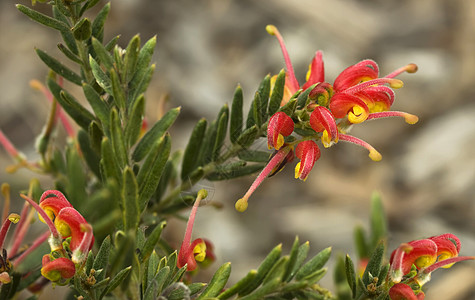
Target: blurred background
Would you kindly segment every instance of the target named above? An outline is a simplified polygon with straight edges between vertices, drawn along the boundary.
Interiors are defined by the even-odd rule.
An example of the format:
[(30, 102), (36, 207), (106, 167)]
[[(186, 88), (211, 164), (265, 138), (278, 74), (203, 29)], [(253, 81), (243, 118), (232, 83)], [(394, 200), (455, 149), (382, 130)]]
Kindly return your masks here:
[[(385, 119), (353, 126), (352, 134), (372, 144), (383, 156), (382, 162), (371, 162), (365, 150), (350, 144), (340, 143), (328, 149), (322, 149), (322, 155), (305, 183), (293, 179), (293, 163), (277, 175), (265, 181), (251, 198), (248, 211), (243, 214), (234, 211), (234, 202), (243, 195), (255, 178), (251, 177), (225, 182), (201, 182), (201, 186), (210, 190), (211, 200), (223, 204), (221, 211), (209, 206), (200, 208), (194, 230), (194, 237), (206, 237), (214, 242), (219, 262), (210, 268), (210, 275), (222, 261), (233, 262), (232, 282), (257, 265), (273, 247), (282, 241), (286, 254), (297, 234), (302, 242), (309, 240), (312, 254), (332, 245), (334, 256), (349, 253), (354, 257), (353, 229), (356, 224), (368, 227), (370, 199), (373, 190), (381, 192), (389, 223), (389, 250), (404, 242), (449, 232), (457, 235), (462, 241), (461, 255), (475, 255), (475, 38), (475, 2), (466, 0), (420, 0), (416, 1), (282, 0), (258, 1), (203, 0), (195, 1), (114, 0), (106, 27), (105, 41), (120, 33), (123, 48), (134, 34), (140, 33), (143, 42), (157, 34), (158, 42), (154, 61), (158, 67), (146, 97), (149, 122), (154, 122), (159, 114), (159, 99), (168, 96), (167, 108), (182, 106), (182, 112), (171, 131), (174, 149), (183, 148), (196, 121), (202, 117), (213, 119), (223, 104), (230, 104), (237, 83), (243, 88), (247, 108), (260, 81), (267, 73), (276, 74), (285, 65), (276, 39), (265, 32), (266, 24), (275, 24), (284, 36), (299, 82), (304, 82), (307, 68), (316, 50), (324, 50), (326, 80), (331, 83), (344, 68), (366, 58), (371, 58), (378, 62), (382, 75), (408, 63), (417, 63), (419, 72), (398, 76), (406, 85), (397, 92), (393, 110), (403, 110), (420, 116), (419, 124), (409, 125), (400, 119)], [(56, 46), (60, 39), (59, 33), (34, 23), (16, 10), (14, 3), (31, 4), (24, 0), (0, 1), (0, 128), (30, 160), (35, 160), (34, 143), (48, 115), (47, 101), (36, 91), (29, 88), (29, 80), (43, 80), (48, 70), (34, 53), (35, 46), (61, 58)], [(465, 262), (446, 270), (438, 270), (427, 285), (427, 299), (475, 299), (475, 263)], [(12, 175), (2, 171), (12, 163), (5, 151), (0, 150), (0, 180), (11, 183), (14, 191), (26, 188), (25, 182), (34, 175), (24, 169)], [(186, 224), (178, 221), (167, 225), (166, 234), (179, 245)], [(48, 179), (39, 177), (45, 187), (49, 187)], [(331, 285), (331, 276), (327, 276), (325, 284)], [(48, 13), (46, 4), (37, 6)], [(19, 197), (15, 197), (16, 206), (21, 207)], [(58, 132), (58, 140), (65, 133)]]

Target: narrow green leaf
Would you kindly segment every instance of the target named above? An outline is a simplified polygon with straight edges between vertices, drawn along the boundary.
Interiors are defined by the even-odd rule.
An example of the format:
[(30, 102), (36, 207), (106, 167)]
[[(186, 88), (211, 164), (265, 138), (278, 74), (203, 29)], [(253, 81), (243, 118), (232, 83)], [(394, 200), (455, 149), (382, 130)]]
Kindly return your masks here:
[(252, 110), (252, 114), (253, 120), (256, 126), (259, 128), (261, 127), (263, 123), (263, 119), (260, 113), (260, 96), (258, 92), (256, 92), (254, 96), (254, 100), (253, 100), (251, 108)]
[(96, 38), (101, 42), (103, 41), (104, 27), (105, 21), (107, 17), (110, 10), (110, 3), (107, 3), (100, 11), (97, 15), (92, 24), (92, 36)]
[(118, 75), (114, 68), (110, 68), (109, 72), (112, 88), (112, 94), (115, 102), (117, 106), (121, 111), (125, 111), (126, 105), (126, 99), (124, 89), (123, 89)]
[(238, 299), (243, 300), (257, 300), (262, 299), (267, 295), (271, 294), (277, 289), (281, 282), (278, 277), (269, 282), (259, 288), (250, 294), (241, 298)]
[(370, 274), (373, 276), (378, 276), (379, 272), (380, 273), (382, 261), (384, 256), (385, 249), (385, 245), (381, 241), (378, 245), (374, 250), (372, 254), (364, 272), (363, 275), (362, 279), (366, 286), (371, 283), (370, 280)]
[(98, 40), (92, 36), (91, 41), (92, 45), (99, 61), (109, 70), (109, 69), (113, 68), (113, 60), (111, 56), (111, 55), (104, 45)]
[(139, 203), (140, 213), (145, 208), (150, 198), (156, 190), (158, 184), (171, 150), (171, 142), (168, 134), (159, 140), (156, 141), (140, 169), (137, 175), (137, 181), (139, 185), (139, 194), (140, 196)]
[(234, 169), (229, 170), (225, 169), (217, 169), (216, 172), (211, 173), (205, 177), (208, 178), (206, 179), (213, 181), (227, 180), (236, 178), (253, 174), (260, 171), (261, 170), (265, 167), (265, 164), (250, 164), (252, 165), (247, 165), (239, 167), (237, 167)]
[(327, 272), (327, 268), (321, 268), (309, 274), (300, 280), (306, 281), (310, 284), (314, 284), (318, 283), (318, 281), (324, 277)]
[(42, 61), (51, 69), (56, 73), (61, 76), (75, 84), (80, 85), (82, 84), (82, 78), (70, 69), (64, 65), (56, 59), (49, 55), (45, 52), (37, 48), (36, 52)]
[(129, 115), (129, 120), (126, 125), (125, 130), (125, 138), (129, 147), (132, 147), (137, 141), (140, 135), (143, 123), (143, 118), (145, 110), (145, 99), (143, 93), (137, 100), (134, 104), (131, 111)]
[(99, 0), (89, 0), (89, 2), (88, 0), (84, 6), (86, 9), (87, 10), (93, 7), (99, 3), (101, 1)]
[(289, 261), (287, 269), (283, 278), (283, 281), (285, 281), (289, 282), (291, 279), (291, 273), (297, 262), (297, 258), (299, 251), (299, 244), (300, 244), (298, 236), (296, 236), (289, 255)]
[(122, 169), (127, 165), (127, 150), (125, 144), (121, 123), (117, 110), (114, 107), (111, 111), (110, 118), (111, 141), (117, 162), (119, 167)]
[(144, 246), (141, 252), (143, 262), (147, 260), (153, 251), (159, 240), (163, 229), (166, 225), (166, 221), (162, 221), (155, 227), (145, 242)]
[(251, 270), (250, 272), (235, 284), (218, 295), (217, 299), (227, 299), (233, 296), (238, 293), (244, 288), (252, 282), (254, 281), (257, 275), (257, 270)]
[[(307, 105), (309, 101), (308, 102), (308, 97), (310, 93), (317, 84), (315, 84), (311, 86), (304, 91), (301, 91), (299, 95), (297, 97), (297, 103), (296, 105), (297, 109), (301, 109)], [(293, 98), (295, 96), (294, 94)]]
[(54, 5), (52, 8), (53, 14), (54, 19), (55, 19), (67, 25), (68, 26), (68, 30), (63, 31), (60, 31), (61, 36), (67, 47), (76, 55), (80, 54), (79, 53), (76, 42), (71, 30), (69, 29), (70, 27), (69, 19), (59, 10), (58, 6)]
[(239, 159), (250, 162), (262, 162), (266, 163), (269, 161), (271, 154), (270, 152), (261, 151), (245, 149), (242, 151), (238, 152), (238, 155)]
[(47, 82), (48, 87), (51, 92), (56, 99), (60, 104), (65, 111), (70, 115), (77, 124), (86, 130), (88, 130), (89, 125), (95, 117), (82, 106), (78, 103), (76, 99), (68, 93), (63, 90), (53, 79), (49, 78)]
[(368, 243), (366, 239), (365, 232), (363, 228), (359, 225), (357, 225), (354, 230), (354, 237), (358, 258), (359, 259), (368, 258), (370, 254), (370, 251)]
[(284, 106), (280, 107), (278, 111), (284, 112), (285, 113), (290, 116), (292, 116), (294, 112), (296, 107), (296, 102), (298, 101), (294, 98), (291, 98)]
[[(184, 286), (178, 286), (177, 288), (170, 292), (170, 293), (167, 298), (169, 300), (181, 300), (186, 299), (185, 296), (185, 291), (183, 287)], [(193, 283), (188, 286), (189, 291), (189, 295), (192, 296), (196, 294), (202, 290), (207, 284), (203, 283)], [(188, 296), (188, 292), (187, 290), (187, 294)]]
[(124, 229), (127, 231), (131, 230), (135, 230), (138, 226), (140, 215), (138, 199), (139, 199), (138, 190), (138, 185), (134, 173), (130, 167), (127, 167), (124, 169), (123, 176), (122, 201)]
[(371, 212), (370, 225), (371, 231), (371, 248), (374, 249), (378, 244), (381, 241), (385, 242), (387, 234), (387, 222), (385, 216), (384, 208), (382, 202), (381, 195), (377, 192), (373, 192), (371, 199)]
[[(150, 82), (156, 66), (154, 64), (146, 68), (142, 71), (144, 72), (139, 71), (136, 73), (140, 73), (140, 76), (136, 76), (131, 80), (129, 84), (128, 103), (129, 107), (133, 105), (137, 98), (146, 91), (148, 86)], [(138, 71), (138, 66), (137, 69)]]
[(238, 85), (234, 93), (234, 95), (231, 109), (230, 124), (230, 139), (232, 143), (235, 143), (242, 132), (243, 122), (243, 93), (242, 89), (240, 85)]
[(150, 291), (151, 285), (154, 280), (159, 268), (160, 259), (155, 251), (153, 251), (150, 256), (148, 260), (148, 263), (144, 264), (146, 265), (146, 269), (143, 273), (142, 289), (144, 294), (145, 294)]
[(109, 129), (109, 121), (110, 111), (108, 106), (105, 102), (95, 90), (92, 86), (86, 83), (83, 83), (83, 91), (86, 99), (92, 108), (95, 114), (105, 128)]
[(86, 40), (90, 38), (92, 33), (91, 23), (88, 18), (83, 18), (77, 24), (76, 23), (72, 29), (73, 34), (76, 40), (82, 41)]
[(382, 266), (378, 275), (377, 274), (378, 279), (379, 277), (378, 286), (382, 284), (383, 283), (385, 278), (386, 278), (389, 271), (390, 265), (391, 264), (387, 263), (383, 265)]
[(346, 255), (345, 262), (346, 275), (348, 284), (349, 285), (352, 292), (353, 298), (355, 298), (356, 294), (356, 274), (354, 265), (349, 255)]
[(137, 162), (142, 160), (150, 151), (154, 144), (159, 140), (175, 121), (177, 117), (180, 112), (181, 108), (177, 107), (168, 111), (142, 138), (137, 145), (134, 151), (132, 156), (133, 160)]
[(67, 47), (60, 43), (58, 43), (57, 46), (60, 51), (67, 57), (74, 62), (81, 65), (83, 63), (79, 57), (75, 54)]
[(31, 19), (39, 23), (57, 30), (62, 31), (69, 31), (70, 29), (68, 25), (62, 22), (43, 14), (36, 11), (30, 8), (20, 4), (17, 4), (16, 6), (18, 10), (26, 15)]
[(128, 83), (131, 79), (135, 73), (137, 63), (140, 50), (140, 39), (139, 35), (135, 35), (130, 41), (126, 49), (124, 60), (125, 68), (125, 73), (123, 78), (123, 82)]
[(136, 66), (136, 70), (135, 74), (129, 74), (134, 76), (132, 77), (131, 85), (137, 86), (137, 82), (141, 82), (146, 76), (147, 70), (152, 58), (156, 44), (157, 40), (156, 35), (147, 41), (139, 52), (137, 59)]
[(102, 141), (101, 148), (101, 170), (103, 174), (103, 182), (105, 182), (109, 179), (114, 179), (118, 183), (122, 181), (118, 178), (121, 178), (121, 173), (120, 169), (117, 164), (111, 142), (107, 137), (104, 137)]
[(104, 134), (98, 122), (94, 121), (92, 122), (91, 122), (88, 129), (88, 133), (92, 149), (99, 155), (101, 152), (101, 148), (102, 140), (104, 136)]
[(95, 59), (91, 56), (89, 56), (89, 61), (93, 75), (96, 81), (101, 88), (109, 94), (112, 95), (112, 84), (111, 80), (108, 76), (102, 69)]
[[(263, 261), (259, 267), (257, 271), (257, 275), (254, 281), (253, 281), (241, 291), (239, 292), (239, 296), (244, 296), (250, 293), (256, 289), (262, 282), (268, 273), (279, 259), (281, 255), (282, 251), (282, 245), (280, 244), (273, 248)], [(280, 279), (279, 281), (277, 277), (276, 279), (280, 284)]]
[(79, 130), (78, 133), (78, 140), (81, 151), (86, 162), (90, 170), (99, 178), (100, 178), (100, 167), (99, 169), (100, 158), (93, 149), (89, 138), (89, 134), (83, 130)]
[(282, 257), (276, 262), (272, 268), (268, 273), (264, 279), (262, 284), (264, 285), (274, 280), (275, 279), (277, 279), (282, 282), (289, 263), (290, 257), (287, 255)]
[(215, 273), (208, 285), (205, 289), (197, 299), (203, 299), (212, 297), (216, 297), (222, 290), (227, 282), (231, 272), (231, 263), (227, 263), (223, 264)]
[(198, 161), (198, 166), (204, 165), (211, 162), (214, 146), (216, 140), (217, 128), (217, 120), (215, 120), (211, 122), (206, 130), (206, 132), (201, 144), (200, 151), (199, 149), (200, 155)]
[(65, 17), (71, 17), (71, 12), (68, 10), (63, 2), (63, 1), (58, 0), (54, 0), (54, 7), (56, 7), (64, 16)]
[(277, 76), (270, 98), (268, 106), (268, 116), (271, 116), (277, 112), (280, 107), (284, 95), (285, 79), (285, 71), (286, 70), (282, 69)]
[(132, 267), (130, 266), (128, 267), (123, 269), (119, 272), (117, 274), (110, 282), (106, 289), (103, 292), (100, 297), (101, 300), (105, 295), (106, 295), (111, 292), (122, 283), (122, 281), (126, 278)]
[(157, 283), (157, 287), (158, 293), (162, 293), (161, 292), (164, 286), (164, 284), (170, 273), (170, 268), (169, 266), (165, 266), (158, 271), (158, 273), (155, 278), (155, 282)]
[(258, 135), (259, 130), (256, 125), (253, 126), (245, 130), (237, 140), (236, 143), (244, 148), (246, 148), (250, 146), (256, 139)]
[(108, 263), (110, 254), (111, 246), (111, 241), (110, 236), (107, 236), (103, 241), (95, 258), (92, 267), (95, 271), (102, 270), (102, 271), (99, 275), (95, 276), (97, 281), (101, 281), (105, 278), (106, 270)]
[(221, 153), (221, 149), (224, 143), (225, 137), (226, 137), (228, 121), (229, 117), (229, 110), (227, 104), (225, 104), (218, 115), (218, 121), (217, 125), (216, 138), (214, 142), (214, 145), (212, 155), (212, 160), (214, 161), (218, 159)]
[(315, 272), (323, 267), (330, 257), (331, 253), (331, 247), (328, 247), (321, 251), (316, 255), (309, 261), (300, 268), (296, 275), (296, 279), (298, 280), (302, 279), (311, 274)]
[(112, 51), (117, 44), (120, 37), (120, 35), (116, 35), (118, 36), (113, 37), (109, 42), (105, 44), (105, 48), (108, 52)]
[(261, 122), (265, 122), (266, 119), (267, 121), (267, 113), (268, 105), (270, 90), (270, 84), (271, 78), (269, 74), (265, 76), (265, 77), (260, 84), (260, 85), (257, 92), (257, 109)]
[(256, 104), (255, 103), (255, 98), (251, 103), (251, 105), (250, 105), (246, 121), (246, 129), (248, 129), (257, 124), (256, 123), (254, 116), (255, 112), (255, 108)]

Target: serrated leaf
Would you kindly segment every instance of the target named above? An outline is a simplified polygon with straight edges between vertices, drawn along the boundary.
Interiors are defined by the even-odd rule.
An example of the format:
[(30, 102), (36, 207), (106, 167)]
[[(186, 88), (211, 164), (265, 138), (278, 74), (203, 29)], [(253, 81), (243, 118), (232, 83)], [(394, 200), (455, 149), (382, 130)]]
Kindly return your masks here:
[(124, 170), (123, 175), (122, 201), (124, 229), (127, 231), (131, 230), (135, 230), (138, 226), (139, 221), (140, 217), (139, 204), (138, 185), (134, 173), (130, 167), (126, 167)]
[(159, 140), (175, 121), (182, 108), (178, 107), (168, 111), (142, 138), (137, 145), (134, 151), (132, 156), (133, 160), (137, 162), (142, 160), (150, 151), (154, 145)]
[(99, 12), (94, 20), (92, 24), (92, 36), (96, 38), (101, 42), (103, 41), (104, 27), (105, 21), (107, 17), (110, 10), (110, 3), (107, 3)]
[(70, 69), (64, 65), (56, 59), (49, 55), (45, 52), (40, 49), (36, 48), (36, 52), (41, 60), (52, 70), (59, 75), (63, 77), (73, 83), (80, 85), (82, 84), (82, 80), (81, 76), (80, 76)]
[(143, 248), (141, 252), (142, 256), (142, 260), (143, 262), (147, 260), (153, 251), (153, 250), (158, 242), (163, 229), (166, 225), (166, 221), (162, 221), (155, 227), (149, 236), (146, 240)]
[(250, 146), (256, 139), (258, 135), (259, 130), (256, 125), (253, 126), (245, 130), (237, 140), (236, 143), (244, 148), (246, 148)]
[(195, 169), (198, 163), (198, 159), (200, 156), (200, 152), (196, 150), (199, 149), (203, 140), (206, 130), (207, 123), (206, 119), (202, 119), (197, 122), (191, 133), (190, 140), (189, 138), (188, 143), (186, 146), (185, 151), (183, 155), (183, 160), (181, 168), (181, 181), (186, 180), (187, 176)]
[(243, 93), (242, 89), (240, 85), (238, 85), (235, 91), (231, 108), (230, 123), (230, 139), (233, 144), (237, 141), (242, 132), (243, 122)]
[(208, 285), (205, 289), (200, 295), (197, 299), (203, 299), (212, 297), (216, 297), (221, 291), (224, 287), (228, 280), (231, 272), (231, 263), (227, 263), (223, 264), (215, 273)]
[(100, 297), (101, 298), (102, 298), (106, 295), (111, 292), (122, 283), (122, 281), (126, 278), (132, 267), (130, 266), (128, 267), (123, 269), (119, 272), (117, 274), (110, 282), (106, 289), (103, 292)]
[(93, 37), (92, 36), (91, 41), (92, 45), (95, 52), (99, 61), (107, 68), (105, 69), (109, 69), (113, 68), (113, 60), (109, 51), (104, 47), (100, 41)]
[[(257, 275), (254, 281), (253, 281), (241, 291), (239, 292), (239, 296), (244, 296), (250, 293), (256, 289), (262, 282), (274, 265), (279, 259), (281, 255), (282, 251), (282, 245), (280, 244), (273, 248), (263, 261), (259, 267), (257, 271)], [(280, 279), (279, 282), (280, 284)]]
[(379, 243), (372, 253), (362, 277), (362, 279), (366, 286), (371, 283), (369, 277), (370, 279), (370, 274), (373, 276), (377, 276), (380, 272), (382, 261), (384, 256), (385, 248), (384, 243)]
[(86, 99), (92, 108), (95, 114), (102, 124), (104, 128), (109, 128), (109, 122), (110, 110), (108, 106), (96, 91), (93, 87), (86, 83), (83, 83), (83, 91)]
[(112, 95), (112, 84), (111, 80), (107, 75), (101, 68), (97, 61), (91, 56), (89, 56), (89, 61), (93, 75), (96, 81), (101, 88), (109, 94)]
[(157, 187), (171, 150), (171, 142), (168, 134), (159, 140), (156, 141), (145, 160), (137, 175), (137, 181), (139, 185), (139, 203), (140, 213), (145, 208), (150, 198), (153, 194)]
[(18, 10), (26, 15), (31, 19), (41, 24), (52, 28), (61, 31), (69, 31), (70, 29), (68, 25), (62, 22), (43, 14), (36, 11), (30, 8), (20, 4), (17, 4), (16, 6)]
[(316, 255), (309, 261), (303, 265), (297, 273), (296, 276), (296, 280), (300, 280), (306, 277), (315, 272), (323, 267), (330, 257), (331, 253), (331, 247), (328, 247), (321, 251)]
[(277, 111), (280, 107), (284, 94), (285, 80), (285, 76), (286, 74), (284, 69), (282, 69), (277, 76), (273, 87), (268, 106), (268, 116), (271, 116), (277, 112)]
[(257, 270), (251, 270), (248, 274), (241, 279), (235, 284), (218, 295), (217, 299), (227, 299), (238, 293), (248, 285), (255, 280), (255, 279), (257, 275)]
[(216, 138), (214, 142), (214, 145), (212, 155), (212, 160), (214, 161), (218, 159), (219, 158), (222, 146), (223, 146), (227, 131), (228, 120), (229, 116), (229, 110), (227, 104), (225, 104), (218, 115), (218, 121), (217, 125)]

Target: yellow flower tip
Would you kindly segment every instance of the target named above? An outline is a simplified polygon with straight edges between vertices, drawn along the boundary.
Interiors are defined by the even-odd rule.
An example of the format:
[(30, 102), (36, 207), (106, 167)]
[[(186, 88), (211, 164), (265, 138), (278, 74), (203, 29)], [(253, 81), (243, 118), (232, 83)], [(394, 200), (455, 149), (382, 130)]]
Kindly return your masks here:
[(248, 204), (247, 198), (240, 198), (235, 204), (235, 209), (240, 212), (243, 212), (247, 210)]
[(201, 199), (205, 199), (208, 195), (208, 193), (206, 189), (201, 189), (200, 191), (199, 189), (197, 196), (201, 198)]
[(369, 114), (368, 113), (363, 107), (357, 105), (353, 107), (353, 109), (348, 114), (348, 120), (353, 124), (358, 124), (364, 122), (367, 118)]
[(402, 88), (404, 84), (402, 83), (404, 82), (398, 79), (393, 79), (391, 80), (390, 80), (389, 84), (391, 88), (397, 89)]
[(279, 134), (277, 140), (277, 142), (275, 146), (275, 149), (278, 150), (284, 145), (284, 138), (282, 134)]
[(369, 157), (374, 161), (381, 161), (382, 157), (382, 155), (377, 151), (373, 149), (371, 151), (370, 149)]
[(20, 218), (20, 215), (19, 215), (15, 213), (11, 213), (8, 217), (8, 220), (13, 223), (15, 224), (19, 222)]
[(435, 262), (436, 258), (435, 260), (432, 256), (425, 255), (427, 256), (422, 256), (418, 258), (415, 262), (415, 265), (419, 268), (423, 268), (427, 267), (431, 265)]
[(418, 122), (419, 120), (419, 118), (415, 115), (410, 114), (406, 114), (404, 115), (405, 121), (405, 122), (412, 125)]
[(29, 82), (30, 87), (36, 90), (39, 90), (40, 91), (44, 89), (44, 88), (43, 84), (39, 81), (35, 79), (34, 79)]
[(67, 237), (71, 235), (71, 230), (69, 226), (66, 223), (62, 222), (55, 222), (55, 226), (59, 234), (64, 237)]
[(266, 28), (266, 32), (267, 30), (268, 34), (272, 35), (276, 35), (277, 30), (278, 31), (276, 27), (273, 25), (267, 25)]
[(194, 248), (193, 250), (194, 256), (196, 261), (201, 262), (202, 262), (205, 260), (206, 256), (206, 245), (203, 241), (202, 243), (198, 243)]
[(406, 72), (409, 73), (414, 73), (418, 71), (418, 66), (416, 64), (412, 63), (410, 65), (409, 63), (406, 67)]
[(300, 175), (300, 168), (301, 162), (299, 162), (296, 164), (295, 171), (295, 179), (298, 179)]
[(3, 183), (1, 186), (1, 192), (4, 197), (9, 197), (10, 195), (10, 185), (7, 183)]

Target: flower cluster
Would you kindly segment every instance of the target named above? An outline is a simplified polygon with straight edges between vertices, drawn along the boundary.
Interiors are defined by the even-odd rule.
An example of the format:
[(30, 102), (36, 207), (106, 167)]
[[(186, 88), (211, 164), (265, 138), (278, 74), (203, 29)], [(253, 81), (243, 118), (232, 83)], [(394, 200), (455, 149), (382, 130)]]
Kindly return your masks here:
[[(302, 86), (298, 83), (287, 51), (282, 37), (276, 27), (269, 24), (266, 28), (269, 34), (276, 36), (280, 44), (286, 65), (286, 74), (283, 99), (280, 106), (286, 105), (294, 97), (303, 90), (309, 90), (305, 105), (289, 115), (283, 111), (276, 112), (269, 120), (267, 128), (268, 147), (277, 151), (246, 194), (236, 202), (236, 209), (241, 212), (247, 209), (248, 199), (253, 192), (267, 176), (272, 175), (296, 156), (300, 160), (295, 169), (295, 177), (305, 181), (315, 163), (320, 158), (320, 150), (316, 142), (320, 140), (324, 147), (328, 148), (340, 141), (346, 141), (366, 148), (369, 152), (369, 157), (376, 162), (382, 159), (379, 152), (366, 142), (356, 137), (346, 134), (352, 125), (361, 123), (367, 120), (389, 117), (403, 117), (408, 124), (415, 124), (418, 120), (417, 116), (408, 113), (390, 110), (395, 98), (394, 90), (403, 86), (403, 82), (395, 77), (404, 72), (413, 73), (417, 71), (417, 65), (409, 64), (383, 77), (380, 77), (378, 65), (372, 60), (367, 59), (347, 68), (340, 73), (332, 84), (325, 81), (323, 60), (321, 51), (317, 51), (310, 65), (307, 75), (307, 80)], [(301, 138), (290, 137), (293, 132), (299, 134)]]
[(191, 210), (186, 229), (184, 237), (178, 256), (177, 262), (177, 266), (180, 268), (187, 266), (187, 271), (191, 271), (195, 270), (197, 266), (197, 262), (201, 263), (203, 266), (207, 266), (210, 263), (216, 259), (213, 252), (213, 247), (210, 241), (205, 239), (199, 238), (191, 242), (191, 238), (195, 217), (201, 200), (207, 197), (207, 191), (203, 189), (198, 192), (198, 195)]
[(92, 227), (84, 218), (70, 203), (61, 192), (54, 190), (48, 190), (43, 193), (38, 204), (27, 196), (21, 195), (25, 200), (37, 210), (40, 220), (48, 225), (50, 232), (49, 242), (51, 249), (51, 253), (43, 256), (41, 274), (51, 281), (62, 284), (67, 283), (69, 279), (73, 277), (76, 272), (77, 268), (81, 267), (93, 245), (94, 239)]
[(389, 291), (390, 298), (393, 300), (413, 300), (424, 299), (424, 294), (421, 290), (422, 286), (430, 280), (431, 272), (439, 268), (449, 268), (456, 262), (475, 259), (473, 256), (458, 256), (460, 251), (461, 245), (460, 241), (455, 235), (447, 233), (425, 239), (417, 240), (401, 244), (397, 249), (393, 251), (390, 260), (390, 268), (389, 279), (391, 287)]

